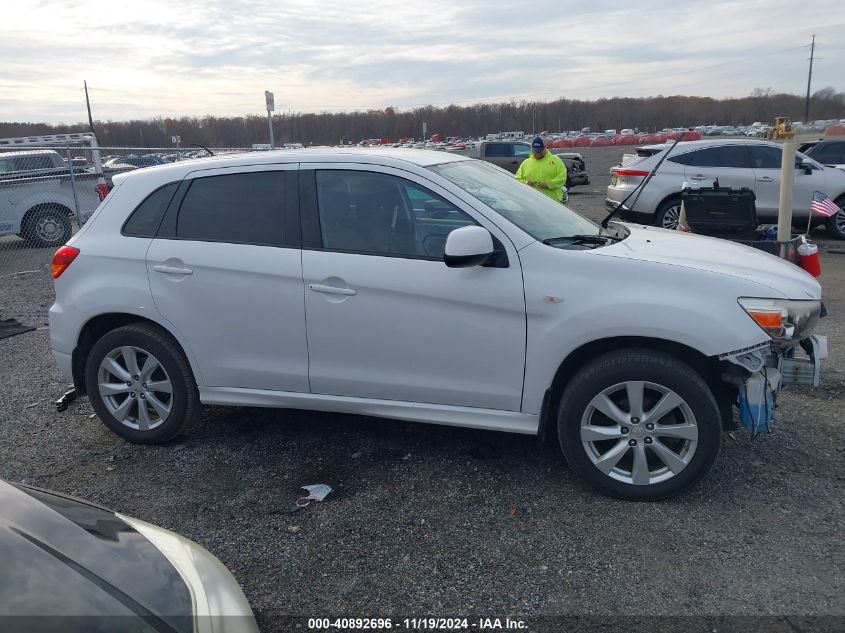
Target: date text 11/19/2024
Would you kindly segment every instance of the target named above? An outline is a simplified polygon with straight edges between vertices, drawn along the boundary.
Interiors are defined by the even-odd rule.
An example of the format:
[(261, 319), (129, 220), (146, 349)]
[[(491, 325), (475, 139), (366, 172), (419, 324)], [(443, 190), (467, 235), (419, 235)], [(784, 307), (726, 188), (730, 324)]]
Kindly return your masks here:
[(506, 618), (442, 618), (406, 618), (402, 619), (382, 618), (308, 618), (308, 630), (360, 630), (381, 631), (397, 629), (418, 630), (526, 630), (526, 624), (521, 620)]

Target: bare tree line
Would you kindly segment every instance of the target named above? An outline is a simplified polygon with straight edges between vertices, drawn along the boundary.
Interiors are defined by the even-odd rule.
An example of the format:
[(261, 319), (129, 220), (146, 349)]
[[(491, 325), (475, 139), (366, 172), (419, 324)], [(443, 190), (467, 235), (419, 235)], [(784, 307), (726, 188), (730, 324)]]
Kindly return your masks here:
[[(613, 98), (590, 101), (561, 98), (546, 102), (513, 101), (502, 103), (439, 107), (428, 106), (402, 112), (392, 107), (380, 110), (334, 113), (275, 113), (274, 127), (277, 143), (298, 142), (308, 145), (354, 143), (370, 138), (387, 138), (395, 141), (402, 137), (421, 138), (423, 121), (427, 124), (428, 135), (439, 133), (445, 136), (475, 137), (492, 132), (515, 130), (530, 132), (576, 130), (586, 127), (596, 130), (634, 128), (651, 133), (664, 128), (714, 124), (737, 125), (771, 121), (776, 116), (790, 116), (794, 121), (803, 118), (805, 97), (791, 94), (775, 94), (772, 90), (757, 88), (748, 97), (720, 99), (694, 96), (662, 96), (643, 98)], [(223, 117), (207, 115), (200, 117), (162, 118), (122, 121), (95, 121), (95, 131), (102, 146), (166, 147), (171, 145), (171, 135), (180, 135), (183, 145), (194, 143), (217, 147), (247, 147), (254, 143), (266, 143), (268, 138), (266, 116)], [(87, 123), (61, 124), (0, 122), (0, 137), (9, 137), (87, 131)], [(813, 93), (810, 102), (810, 116), (814, 119), (845, 118), (845, 94), (828, 87)]]

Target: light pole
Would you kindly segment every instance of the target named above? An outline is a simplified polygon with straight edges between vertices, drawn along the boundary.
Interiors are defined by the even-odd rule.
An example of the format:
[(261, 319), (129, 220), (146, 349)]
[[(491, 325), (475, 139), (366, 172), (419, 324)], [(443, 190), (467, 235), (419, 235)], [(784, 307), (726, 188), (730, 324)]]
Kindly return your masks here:
[(271, 149), (275, 149), (275, 145), (273, 127), (272, 116), (271, 112), (275, 111), (274, 110), (274, 94), (269, 91), (265, 91), (265, 97), (267, 113), (269, 132)]

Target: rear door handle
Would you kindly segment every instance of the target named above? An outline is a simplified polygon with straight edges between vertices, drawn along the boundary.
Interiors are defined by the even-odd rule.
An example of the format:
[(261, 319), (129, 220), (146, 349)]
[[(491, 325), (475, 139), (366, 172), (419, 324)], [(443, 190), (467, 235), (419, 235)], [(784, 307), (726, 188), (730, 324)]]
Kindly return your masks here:
[(518, 161), (515, 160), (510, 163), (510, 164), (514, 165), (518, 164)]
[(774, 182), (774, 179), (770, 177), (766, 176), (765, 177), (757, 178), (757, 181), (760, 182)]
[(169, 274), (186, 275), (190, 275), (193, 273), (192, 269), (187, 268), (170, 266), (166, 265), (154, 265), (152, 269), (157, 272)]
[(320, 284), (313, 284), (313, 283), (308, 286), (311, 291), (328, 294), (351, 296), (357, 295), (357, 291), (350, 288), (344, 288)]
[(702, 174), (697, 174), (690, 177), (691, 180), (699, 181), (704, 180), (708, 177)]

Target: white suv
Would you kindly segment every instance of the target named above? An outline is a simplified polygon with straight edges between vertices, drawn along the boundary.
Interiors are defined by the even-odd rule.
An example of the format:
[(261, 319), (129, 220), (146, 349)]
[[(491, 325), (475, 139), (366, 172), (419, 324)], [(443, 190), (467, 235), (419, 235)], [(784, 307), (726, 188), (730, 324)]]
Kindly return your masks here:
[[(172, 439), (199, 414), (201, 404), (264, 406), (331, 411), (528, 434), (556, 434), (571, 465), (602, 492), (631, 499), (654, 499), (679, 494), (704, 477), (716, 459), (723, 427), (732, 428), (732, 405), (739, 400), (761, 426), (772, 421), (769, 404), (783, 383), (816, 379), (824, 348), (822, 337), (811, 336), (821, 312), (820, 285), (800, 268), (763, 253), (725, 242), (669, 231), (614, 224), (606, 231), (490, 164), (441, 152), (375, 149), (274, 152), (179, 163), (115, 176), (115, 188), (90, 220), (54, 258), (56, 301), (50, 311), (51, 343), (59, 368), (90, 400), (105, 425), (131, 442), (156, 443)], [(812, 356), (793, 355), (799, 342)]]

